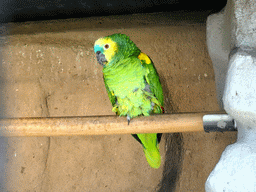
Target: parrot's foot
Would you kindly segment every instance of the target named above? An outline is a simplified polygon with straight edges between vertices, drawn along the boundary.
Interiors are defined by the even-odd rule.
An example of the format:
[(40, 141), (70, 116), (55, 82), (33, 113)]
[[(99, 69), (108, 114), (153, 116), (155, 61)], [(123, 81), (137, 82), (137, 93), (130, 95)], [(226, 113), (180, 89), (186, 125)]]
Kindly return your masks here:
[(127, 115), (127, 116), (128, 126), (129, 124), (131, 119), (129, 115)]

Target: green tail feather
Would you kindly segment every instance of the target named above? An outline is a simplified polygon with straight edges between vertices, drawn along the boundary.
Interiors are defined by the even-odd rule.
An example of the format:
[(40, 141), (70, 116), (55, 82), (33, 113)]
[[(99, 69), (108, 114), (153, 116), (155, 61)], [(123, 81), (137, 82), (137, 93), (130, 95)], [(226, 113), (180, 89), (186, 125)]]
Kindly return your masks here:
[(161, 163), (161, 158), (160, 153), (158, 148), (154, 148), (156, 149), (151, 150), (153, 149), (149, 150), (151, 149), (144, 149), (144, 151), (147, 161), (152, 168), (158, 169), (160, 167)]
[(157, 134), (137, 134), (138, 137), (143, 147), (144, 152), (147, 160), (149, 164), (152, 168), (158, 169), (160, 167), (161, 163), (161, 156), (159, 151), (159, 147), (157, 138)]

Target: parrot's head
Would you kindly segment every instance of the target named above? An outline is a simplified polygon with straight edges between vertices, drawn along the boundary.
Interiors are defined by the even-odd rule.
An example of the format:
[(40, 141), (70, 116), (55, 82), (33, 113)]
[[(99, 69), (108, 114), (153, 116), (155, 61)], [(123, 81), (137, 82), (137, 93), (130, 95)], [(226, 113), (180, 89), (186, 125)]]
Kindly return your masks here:
[(96, 54), (97, 59), (98, 63), (104, 66), (104, 67), (110, 65), (128, 57), (133, 55), (137, 57), (140, 53), (140, 51), (137, 46), (133, 43), (127, 35), (123, 34), (114, 34), (109, 36), (103, 37), (95, 41), (94, 47), (94, 51)]

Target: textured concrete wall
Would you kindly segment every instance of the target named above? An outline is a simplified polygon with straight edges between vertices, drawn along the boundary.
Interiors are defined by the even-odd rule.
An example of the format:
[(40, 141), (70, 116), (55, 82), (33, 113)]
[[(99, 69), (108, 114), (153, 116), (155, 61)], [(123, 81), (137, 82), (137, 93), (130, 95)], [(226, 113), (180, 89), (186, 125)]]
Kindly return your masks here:
[[(200, 15), (195, 15), (186, 20), (180, 20), (174, 15), (157, 14), (159, 15), (143, 15), (91, 18), (80, 20), (71, 20), (14, 24), (6, 25), (8, 35), (1, 38), (1, 47), (3, 54), (1, 69), (1, 101), (2, 117), (37, 117), (107, 115), (114, 115), (106, 93), (102, 77), (101, 66), (97, 63), (93, 50), (94, 41), (99, 37), (118, 32), (128, 34), (140, 49), (151, 57), (159, 73), (164, 91), (166, 112), (188, 112), (219, 111), (216, 96), (213, 68), (206, 47), (206, 31), (204, 23), (195, 22)], [(55, 137), (1, 138), (1, 148), (4, 152), (5, 156), (1, 159), (4, 163), (0, 170), (5, 170), (6, 174), (1, 179), (6, 188), (0, 191), (140, 191), (154, 191), (158, 188), (162, 191), (204, 191), (204, 182), (219, 158), (221, 153), (226, 145), (234, 141), (236, 135), (232, 133), (186, 133), (182, 134), (165, 135), (166, 141), (161, 142), (160, 149), (164, 161), (166, 156), (166, 162), (157, 170), (150, 169), (146, 161), (141, 146), (129, 135), (98, 136)]]

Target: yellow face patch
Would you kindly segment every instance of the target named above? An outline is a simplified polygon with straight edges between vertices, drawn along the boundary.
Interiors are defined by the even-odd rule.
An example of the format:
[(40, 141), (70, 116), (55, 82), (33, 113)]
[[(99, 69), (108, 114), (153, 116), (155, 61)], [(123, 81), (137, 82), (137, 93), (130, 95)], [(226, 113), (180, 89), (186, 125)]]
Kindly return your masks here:
[(139, 56), (137, 57), (141, 60), (143, 60), (147, 63), (145, 64), (150, 64), (151, 62), (150, 58), (145, 54), (141, 52)]
[(111, 61), (111, 60), (117, 51), (118, 48), (116, 42), (113, 41), (109, 38), (102, 38), (98, 39), (95, 43), (95, 45), (98, 45), (103, 48), (104, 52), (103, 53), (108, 62)]

